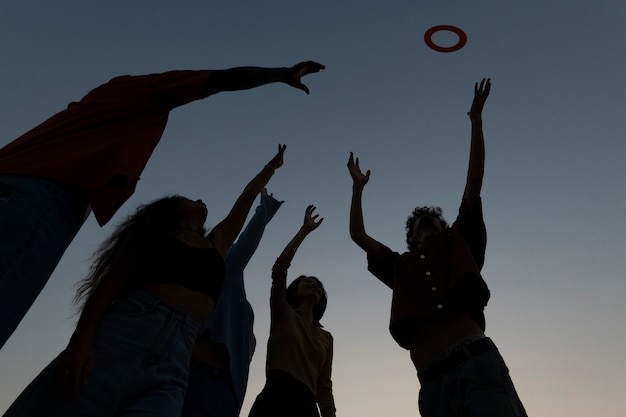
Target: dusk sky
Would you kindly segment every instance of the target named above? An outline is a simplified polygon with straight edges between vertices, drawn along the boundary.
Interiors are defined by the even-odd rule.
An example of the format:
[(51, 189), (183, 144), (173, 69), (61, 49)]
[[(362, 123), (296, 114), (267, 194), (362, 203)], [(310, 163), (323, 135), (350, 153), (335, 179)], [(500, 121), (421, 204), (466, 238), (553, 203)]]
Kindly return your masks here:
[[(264, 385), (265, 348), (269, 331), (270, 270), (275, 258), (300, 226), (306, 206), (314, 203), (325, 222), (303, 243), (290, 268), (290, 279), (302, 274), (319, 276), (329, 293), (328, 309), (321, 323), (335, 336), (333, 378), (338, 417), (416, 417), (419, 386), (408, 352), (396, 345), (388, 331), (391, 291), (367, 271), (365, 254), (349, 239), (348, 222), (351, 182), (346, 166), (350, 151), (360, 158), (361, 167), (372, 171), (362, 199), (367, 233), (397, 251), (404, 251), (404, 220), (416, 205), (439, 205), (450, 222), (456, 216), (465, 183), (470, 133), (469, 111), (475, 82), (490, 76), (493, 85), (483, 113), (487, 161), (482, 195), (488, 240), (483, 276), (493, 294), (486, 309), (487, 333), (498, 345), (529, 416), (577, 417), (626, 415), (626, 325), (626, 285), (623, 273), (626, 266), (626, 2), (614, 0), (440, 1), (216, 1), (110, 0), (106, 2), (23, 0), (0, 5), (1, 100), (0, 147), (6, 144), (115, 76), (153, 73), (176, 69), (221, 69), (245, 65), (281, 67), (312, 59), (327, 66), (325, 71), (303, 78), (311, 95), (279, 83), (243, 92), (225, 92), (175, 109), (133, 195), (104, 228), (90, 216), (21, 325), (0, 352), (0, 414), (5, 411), (28, 383), (66, 346), (75, 324), (74, 284), (86, 274), (90, 255), (118, 223), (141, 204), (174, 192), (208, 203), (208, 227), (222, 220), (245, 185), (275, 153), (278, 142), (287, 144), (284, 164), (267, 187), (284, 204), (268, 226), (263, 241), (246, 271), (246, 290), (256, 313), (255, 333), (258, 340), (242, 417)], [(455, 25), (467, 34), (467, 45), (454, 53), (435, 52), (424, 43), (423, 34), (435, 25)], [(432, 39), (443, 46), (456, 43), (456, 35), (439, 31)]]

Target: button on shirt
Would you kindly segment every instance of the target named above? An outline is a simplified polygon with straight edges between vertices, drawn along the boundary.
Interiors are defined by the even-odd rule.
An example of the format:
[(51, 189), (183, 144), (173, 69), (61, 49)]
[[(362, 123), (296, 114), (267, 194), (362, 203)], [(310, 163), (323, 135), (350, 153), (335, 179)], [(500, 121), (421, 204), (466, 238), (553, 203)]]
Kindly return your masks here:
[[(418, 318), (423, 319), (443, 313), (452, 309), (470, 312), (479, 325), (484, 326), (484, 317), (482, 311), (490, 294), (480, 274), (483, 263), (486, 244), (486, 234), (480, 201), (472, 208), (463, 200), (456, 220), (451, 227), (443, 230), (412, 251), (400, 254), (383, 245), (380, 246), (377, 256), (368, 255), (368, 270), (393, 290), (390, 327), (393, 338), (403, 347), (408, 348), (413, 335), (407, 325), (407, 318)], [(464, 288), (463, 294), (455, 289)]]

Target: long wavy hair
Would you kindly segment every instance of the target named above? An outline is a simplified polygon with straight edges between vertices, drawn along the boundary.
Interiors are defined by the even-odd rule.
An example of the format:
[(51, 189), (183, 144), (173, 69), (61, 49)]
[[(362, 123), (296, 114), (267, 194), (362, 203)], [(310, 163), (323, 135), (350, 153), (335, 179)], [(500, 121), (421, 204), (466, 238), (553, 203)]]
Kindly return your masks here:
[(141, 249), (145, 247), (157, 237), (173, 233), (180, 228), (178, 217), (180, 202), (187, 198), (177, 195), (171, 195), (140, 206), (114, 229), (110, 236), (103, 242), (92, 256), (92, 262), (87, 276), (77, 283), (77, 291), (73, 301), (81, 311), (93, 292), (108, 274), (117, 262), (136, 262), (143, 258), (134, 255), (141, 253)]
[(311, 278), (315, 280), (321, 290), (322, 294), (319, 302), (315, 306), (312, 311), (313, 319), (316, 323), (319, 323), (327, 307), (327, 293), (321, 281), (317, 277), (311, 276), (301, 275), (289, 284), (286, 291), (286, 301), (294, 309), (298, 308), (300, 301), (297, 295), (298, 284), (305, 278)]

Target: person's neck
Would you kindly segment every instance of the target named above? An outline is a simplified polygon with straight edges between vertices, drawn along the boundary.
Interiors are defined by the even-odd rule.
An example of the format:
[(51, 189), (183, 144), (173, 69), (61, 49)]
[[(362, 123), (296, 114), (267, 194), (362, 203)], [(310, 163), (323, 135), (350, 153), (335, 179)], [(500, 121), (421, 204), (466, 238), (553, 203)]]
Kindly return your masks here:
[(305, 317), (308, 322), (309, 320), (312, 324), (316, 324), (313, 318), (313, 309), (315, 306), (314, 304), (306, 302), (307, 301), (301, 301), (299, 306), (298, 307), (301, 316)]

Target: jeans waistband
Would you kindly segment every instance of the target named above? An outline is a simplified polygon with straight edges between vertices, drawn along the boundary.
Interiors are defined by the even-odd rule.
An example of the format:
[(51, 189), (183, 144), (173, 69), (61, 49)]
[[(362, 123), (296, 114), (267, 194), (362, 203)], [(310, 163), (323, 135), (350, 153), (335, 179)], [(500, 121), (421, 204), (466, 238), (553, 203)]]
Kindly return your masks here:
[(124, 292), (118, 299), (118, 301), (128, 300), (145, 307), (154, 311), (158, 311), (180, 322), (184, 328), (195, 334), (194, 339), (201, 331), (203, 323), (194, 317), (183, 311), (179, 310), (168, 304), (146, 290), (139, 288), (135, 288)]
[(421, 383), (435, 378), (452, 371), (462, 364), (466, 360), (472, 357), (491, 350), (497, 350), (497, 348), (492, 340), (487, 337), (483, 337), (468, 344), (462, 345), (448, 356), (441, 360), (419, 371), (418, 372), (418, 378)]

